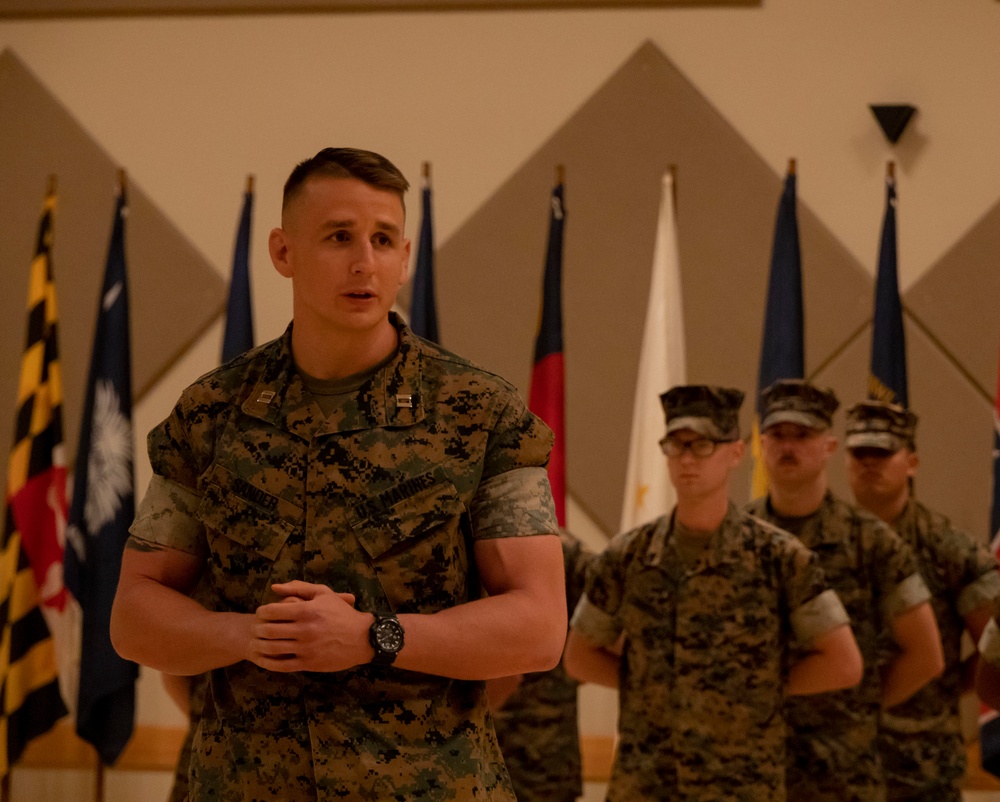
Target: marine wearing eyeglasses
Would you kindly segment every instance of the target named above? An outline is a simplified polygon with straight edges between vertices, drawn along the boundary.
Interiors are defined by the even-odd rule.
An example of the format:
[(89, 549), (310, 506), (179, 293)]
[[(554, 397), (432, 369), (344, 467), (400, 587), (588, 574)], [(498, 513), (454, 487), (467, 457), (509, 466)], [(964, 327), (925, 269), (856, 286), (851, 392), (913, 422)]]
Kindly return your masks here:
[[(827, 587), (814, 555), (786, 533), (740, 512), (729, 500), (729, 478), (745, 454), (737, 417), (744, 393), (728, 388), (687, 384), (662, 394), (667, 433), (661, 442), (678, 500), (673, 512), (614, 538), (590, 566), (584, 595), (574, 613), (565, 659), (566, 670), (583, 680), (620, 688), (619, 741), (608, 793), (608, 800), (681, 799), (691, 802), (726, 799), (744, 802), (782, 802), (786, 799), (783, 706), (786, 695), (812, 693), (851, 685), (861, 678), (860, 656), (840, 601)], [(799, 662), (788, 663), (793, 642), (798, 646)]]
[(880, 708), (899, 704), (941, 672), (944, 663), (928, 590), (919, 573), (913, 550), (883, 522), (835, 497), (828, 489), (827, 465), (838, 444), (830, 428), (839, 402), (833, 391), (799, 380), (783, 380), (767, 388), (762, 395), (761, 444), (769, 485), (768, 495), (749, 504), (748, 511), (791, 532), (817, 554), (829, 580), (846, 607), (865, 662), (864, 677), (859, 687), (815, 697), (789, 700), (786, 713), (789, 724), (788, 798), (821, 802), (885, 802), (886, 788), (876, 745)]
[(915, 438), (917, 417), (911, 410), (875, 400), (857, 403), (847, 411), (845, 440), (848, 477), (855, 501), (893, 527), (915, 552), (921, 574), (928, 586), (940, 633), (945, 663), (945, 672), (904, 702), (882, 712), (878, 742), (890, 802), (961, 802), (960, 782), (965, 773), (966, 761), (958, 699), (971, 678), (976, 659), (962, 664), (962, 635), (967, 629), (974, 643), (980, 639), (1000, 592), (1000, 580), (996, 560), (984, 542), (955, 527), (948, 518), (923, 506), (912, 493), (919, 462)]

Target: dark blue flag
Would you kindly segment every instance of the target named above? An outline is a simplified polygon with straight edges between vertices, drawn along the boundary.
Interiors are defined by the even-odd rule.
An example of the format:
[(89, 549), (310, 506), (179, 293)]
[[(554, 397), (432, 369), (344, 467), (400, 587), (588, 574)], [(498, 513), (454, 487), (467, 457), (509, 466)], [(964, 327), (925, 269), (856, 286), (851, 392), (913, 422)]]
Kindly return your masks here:
[(759, 426), (761, 407), (761, 392), (779, 379), (798, 379), (804, 377), (804, 320), (800, 246), (797, 222), (795, 167), (791, 160), (778, 207), (771, 258), (765, 317), (758, 376), (757, 398), (752, 447), (754, 466), (752, 482), (752, 497), (764, 496), (767, 491), (767, 480), (760, 451)]
[(236, 236), (232, 269), (227, 306), (225, 331), (222, 349), (222, 362), (226, 362), (254, 346), (254, 337), (249, 264), (253, 199), (253, 180), (250, 176), (244, 198), (244, 202)]
[(428, 167), (425, 163), (424, 170), (426, 182), (422, 192), (422, 218), (413, 283), (409, 325), (414, 333), (436, 343), (440, 342), (438, 328), (434, 282), (434, 246), (431, 195)]
[(904, 407), (908, 407), (907, 373), (902, 308), (898, 287), (896, 215), (896, 195), (894, 178), (891, 169), (886, 184), (886, 206), (881, 238), (875, 294), (871, 358), (868, 392), (869, 398), (898, 404)]
[(139, 671), (136, 664), (119, 657), (110, 643), (110, 616), (121, 566), (123, 549), (134, 514), (134, 494), (129, 316), (124, 240), (127, 211), (123, 178), (117, 202), (99, 307), (76, 461), (65, 558), (65, 583), (81, 605), (83, 616), (82, 639), (76, 733), (95, 747), (103, 764), (113, 765), (131, 737), (134, 723), (134, 685)]

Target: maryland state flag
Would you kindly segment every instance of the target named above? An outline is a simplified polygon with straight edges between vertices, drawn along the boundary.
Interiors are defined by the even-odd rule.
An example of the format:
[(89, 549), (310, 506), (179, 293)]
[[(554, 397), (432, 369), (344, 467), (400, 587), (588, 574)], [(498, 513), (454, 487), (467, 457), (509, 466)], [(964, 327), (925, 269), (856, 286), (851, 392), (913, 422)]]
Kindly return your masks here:
[(55, 617), (66, 608), (68, 600), (62, 577), (63, 546), (66, 515), (66, 473), (62, 426), (62, 384), (58, 358), (56, 299), (51, 259), (56, 198), (53, 180), (45, 200), (29, 282), (27, 340), (21, 367), (15, 423), (14, 443), (9, 463), (5, 521), (0, 568), (0, 684), (0, 777), (7, 774), (30, 740), (46, 732), (67, 712), (59, 689), (55, 645), (44, 614), (47, 608)]
[(252, 214), (254, 196), (253, 189), (253, 175), (248, 178), (239, 224), (236, 236), (222, 350), (222, 362), (226, 362), (254, 346), (254, 333), (249, 266)]
[(84, 610), (76, 732), (95, 747), (104, 764), (113, 764), (131, 737), (134, 723), (134, 686), (139, 666), (118, 656), (110, 641), (110, 615), (120, 573), (123, 549), (135, 511), (134, 492), (129, 313), (124, 239), (126, 212), (125, 183), (122, 175), (101, 294), (75, 468), (72, 504), (67, 532), (66, 583)]
[(752, 480), (752, 499), (766, 495), (768, 488), (760, 441), (761, 395), (764, 389), (780, 379), (801, 379), (804, 375), (804, 329), (803, 292), (799, 235), (797, 224), (795, 161), (791, 159), (778, 207), (772, 251), (764, 326), (759, 367), (756, 406), (751, 445), (754, 461)]
[(558, 525), (566, 526), (565, 507), (566, 486), (565, 465), (565, 384), (563, 342), (562, 275), (563, 240), (565, 213), (563, 198), (564, 190), (561, 175), (551, 194), (548, 240), (544, 274), (541, 313), (535, 345), (533, 367), (529, 397), (529, 409), (543, 420), (553, 430), (555, 438), (548, 466), (548, 474), (556, 510)]
[(886, 206), (881, 238), (875, 294), (870, 371), (867, 397), (908, 407), (906, 354), (902, 310), (898, 287), (896, 215), (896, 196), (893, 163), (889, 162), (886, 184)]
[(425, 162), (423, 167), (424, 183), (422, 191), (422, 217), (413, 282), (409, 321), (409, 325), (412, 331), (419, 336), (436, 343), (440, 342), (438, 326), (434, 279), (434, 247), (430, 169), (429, 163)]

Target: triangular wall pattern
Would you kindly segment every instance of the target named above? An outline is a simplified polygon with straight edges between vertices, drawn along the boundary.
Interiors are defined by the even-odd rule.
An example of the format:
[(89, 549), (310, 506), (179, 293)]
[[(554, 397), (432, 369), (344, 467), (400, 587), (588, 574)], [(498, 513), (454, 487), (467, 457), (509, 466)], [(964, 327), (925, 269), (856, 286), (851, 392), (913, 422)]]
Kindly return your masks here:
[[(0, 453), (9, 453), (20, 361), (25, 339), (27, 284), (48, 175), (57, 175), (58, 190), (53, 261), (59, 310), (61, 362), (65, 388), (64, 426), (70, 464), (75, 453), (100, 291), (111, 229), (118, 169), (122, 166), (103, 150), (11, 50), (0, 53), (0, 193), (0, 274), (3, 278), (0, 359), (5, 367), (0, 378), (0, 420), (9, 421), (7, 430), (0, 430)], [(126, 231), (132, 336), (133, 388), (138, 399), (224, 309), (225, 281), (132, 180), (128, 184), (130, 208)], [(0, 475), (5, 476), (7, 459), (3, 457)]]
[[(569, 486), (574, 496), (610, 534), (618, 525), (635, 379), (652, 255), (661, 173), (671, 162), (678, 165), (678, 222), (690, 381), (726, 384), (748, 390), (743, 423), (749, 425), (752, 391), (755, 386), (774, 219), (782, 181), (655, 45), (646, 43), (440, 248), (438, 298), (445, 345), (499, 372), (527, 390), (539, 303), (547, 221), (547, 203), (557, 164), (565, 164), (567, 214), (564, 281)], [(822, 364), (871, 315), (871, 277), (802, 203), (799, 212), (805, 276), (808, 370)], [(747, 479), (742, 474), (733, 490), (735, 499), (747, 497)], [(808, 165), (800, 165), (800, 182), (808, 183)]]

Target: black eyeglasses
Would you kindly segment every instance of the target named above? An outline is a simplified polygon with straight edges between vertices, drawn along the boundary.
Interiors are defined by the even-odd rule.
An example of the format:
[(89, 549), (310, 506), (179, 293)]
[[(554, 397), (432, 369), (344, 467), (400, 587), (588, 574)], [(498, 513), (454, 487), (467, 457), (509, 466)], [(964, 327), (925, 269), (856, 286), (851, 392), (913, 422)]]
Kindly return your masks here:
[(713, 454), (719, 444), (734, 442), (733, 440), (715, 440), (707, 438), (699, 438), (687, 442), (671, 437), (665, 437), (659, 441), (663, 453), (669, 457), (680, 457), (688, 449), (695, 457), (705, 458)]

